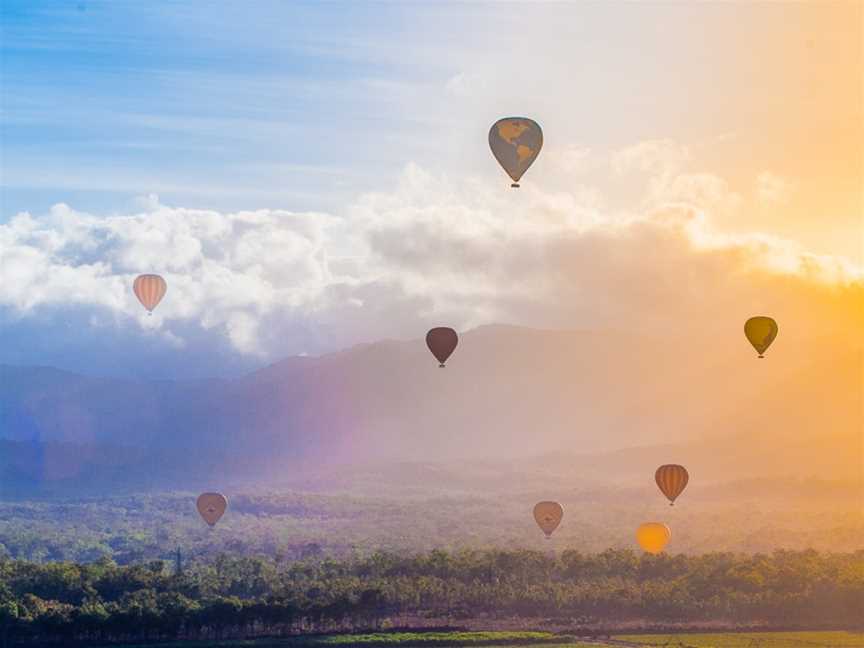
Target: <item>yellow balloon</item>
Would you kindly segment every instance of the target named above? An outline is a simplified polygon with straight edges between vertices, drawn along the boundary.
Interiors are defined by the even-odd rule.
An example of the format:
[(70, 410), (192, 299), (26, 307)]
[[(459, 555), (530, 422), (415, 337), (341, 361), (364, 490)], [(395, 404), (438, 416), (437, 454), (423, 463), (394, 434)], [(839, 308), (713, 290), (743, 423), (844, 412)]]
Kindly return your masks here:
[(639, 544), (644, 551), (653, 554), (658, 554), (662, 552), (671, 537), (671, 531), (667, 525), (657, 522), (648, 522), (639, 526), (636, 533), (636, 537)]
[(764, 316), (752, 317), (746, 321), (744, 329), (747, 339), (756, 350), (759, 358), (763, 358), (765, 352), (777, 336), (779, 329), (777, 323), (772, 318)]
[(558, 502), (550, 501), (541, 501), (534, 506), (533, 513), (535, 520), (538, 525), (548, 538), (560, 524), (564, 513), (563, 508)]

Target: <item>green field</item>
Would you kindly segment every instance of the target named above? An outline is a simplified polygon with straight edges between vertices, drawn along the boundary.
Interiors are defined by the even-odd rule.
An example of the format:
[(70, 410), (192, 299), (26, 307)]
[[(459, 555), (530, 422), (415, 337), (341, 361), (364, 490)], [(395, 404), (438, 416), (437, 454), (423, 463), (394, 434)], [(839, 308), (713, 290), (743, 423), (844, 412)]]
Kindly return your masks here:
[(614, 638), (642, 646), (661, 646), (695, 648), (843, 648), (864, 648), (864, 633), (838, 632), (798, 632), (752, 633), (698, 634), (655, 635), (621, 635)]
[(314, 648), (358, 646), (369, 648), (396, 646), (407, 648), (414, 646), (440, 646), (444, 647), (479, 646), (490, 648), (509, 646), (542, 646), (549, 648), (564, 646), (571, 648), (588, 648), (597, 644), (580, 642), (574, 638), (549, 632), (529, 631), (501, 631), (479, 632), (456, 631), (452, 632), (395, 632), (360, 634), (340, 634), (296, 637), (281, 639), (262, 639), (246, 640), (167, 642), (125, 645), (124, 648)]
[(864, 633), (840, 632), (719, 633), (715, 634), (633, 635), (615, 635), (614, 641), (582, 640), (575, 637), (547, 632), (404, 632), (361, 634), (341, 634), (274, 639), (180, 642), (167, 642), (127, 645), (128, 648), (316, 648), (354, 646), (373, 648), (399, 645), (404, 648), (415, 646), (445, 646), (449, 647), (482, 646), (489, 648), (509, 646), (543, 646), (547, 648), (587, 648), (600, 645), (630, 646), (644, 648), (658, 646), (681, 648), (864, 648)]

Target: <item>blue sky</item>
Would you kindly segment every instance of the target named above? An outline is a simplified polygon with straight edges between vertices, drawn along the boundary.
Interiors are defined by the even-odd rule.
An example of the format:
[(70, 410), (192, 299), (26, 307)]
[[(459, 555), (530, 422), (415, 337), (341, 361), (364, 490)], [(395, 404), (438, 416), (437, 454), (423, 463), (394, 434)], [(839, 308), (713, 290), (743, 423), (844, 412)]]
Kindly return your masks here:
[(3, 219), (20, 210), (39, 212), (60, 200), (87, 210), (123, 209), (134, 196), (156, 193), (172, 204), (229, 209), (264, 207), (336, 209), (359, 192), (387, 186), (410, 160), (453, 175), (494, 172), (483, 144), (487, 125), (503, 114), (531, 112), (559, 145), (614, 148), (657, 137), (707, 142), (752, 125), (752, 111), (725, 105), (726, 124), (704, 105), (729, 104), (730, 89), (745, 62), (727, 43), (731, 31), (746, 51), (761, 18), (738, 26), (737, 13), (707, 6), (698, 11), (659, 5), (552, 4), (215, 2), (33, 2), (12, 0), (4, 3), (4, 165)]
[(402, 9), (380, 5), (368, 14), (356, 4), (255, 3), (253, 11), (246, 3), (182, 3), (92, 2), (4, 2), (4, 148), (6, 157), (3, 217), (20, 210), (40, 211), (61, 200), (86, 209), (121, 208), (134, 195), (156, 193), (185, 204), (220, 207), (252, 207), (280, 203), (321, 208), (332, 206), (333, 192), (349, 192), (367, 185), (369, 177), (393, 159), (368, 145), (374, 136), (398, 137), (400, 127), (387, 100), (377, 101), (365, 83), (418, 74), (397, 60), (381, 61), (370, 52), (372, 42), (397, 35), (404, 20)]
[[(627, 283), (617, 238), (668, 242), (669, 259), (647, 257), (633, 276), (658, 276), (707, 263), (704, 250), (736, 249), (736, 262), (795, 273), (816, 266), (815, 275), (856, 276), (861, 262), (861, 101), (860, 7), (845, 5), (554, 3), (5, 1), (2, 6), (2, 164), (0, 170), (0, 331), (6, 340), (0, 362), (51, 364), (76, 370), (169, 377), (234, 373), (295, 353), (318, 353), (384, 337), (416, 338), (446, 319), (459, 329), (492, 322), (565, 327), (606, 326), (624, 316), (651, 323), (649, 294), (661, 302), (687, 301), (692, 295), (628, 293), (629, 312), (608, 295)], [(496, 118), (514, 114), (530, 115), (545, 128), (544, 150), (516, 194), (488, 151), (485, 134)], [(138, 272), (162, 272), (169, 280), (169, 295), (152, 319), (143, 316), (128, 287)], [(596, 261), (587, 269), (557, 248), (568, 244)], [(742, 311), (760, 305), (759, 290), (746, 290)]]

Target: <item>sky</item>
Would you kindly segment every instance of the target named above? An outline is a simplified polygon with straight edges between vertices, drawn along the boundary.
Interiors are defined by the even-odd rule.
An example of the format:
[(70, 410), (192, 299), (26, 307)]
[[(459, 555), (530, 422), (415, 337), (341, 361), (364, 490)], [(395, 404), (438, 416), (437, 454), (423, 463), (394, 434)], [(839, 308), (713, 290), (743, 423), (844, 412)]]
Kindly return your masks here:
[[(87, 373), (173, 378), (237, 374), (293, 354), (317, 354), (383, 338), (420, 339), (429, 327), (446, 323), (459, 330), (495, 322), (541, 327), (669, 331), (669, 323), (686, 318), (705, 330), (755, 314), (775, 314), (785, 334), (816, 335), (831, 330), (860, 346), (864, 252), (864, 18), (861, 3), (517, 3), (49, 2), (6, 0), (2, 6), (2, 155), (0, 173), (0, 363), (49, 365)], [(545, 147), (517, 191), (491, 157), (486, 140), (490, 124), (507, 115), (526, 115), (543, 125)], [(130, 291), (133, 278), (142, 272), (159, 272), (169, 281), (168, 295), (152, 317), (147, 316)]]

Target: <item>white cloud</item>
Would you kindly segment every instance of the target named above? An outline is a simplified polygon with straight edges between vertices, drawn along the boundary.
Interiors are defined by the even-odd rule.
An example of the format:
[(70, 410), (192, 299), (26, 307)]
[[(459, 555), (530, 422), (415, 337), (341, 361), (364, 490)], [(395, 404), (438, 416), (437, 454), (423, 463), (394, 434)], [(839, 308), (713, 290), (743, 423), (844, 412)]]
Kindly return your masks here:
[(622, 149), (613, 153), (612, 158), (612, 169), (619, 174), (635, 171), (647, 172), (653, 175), (666, 176), (681, 170), (690, 158), (689, 148), (670, 140), (648, 140)]
[[(198, 330), (221, 336), (238, 354), (267, 358), (388, 337), (418, 337), (426, 325), (448, 321), (459, 329), (494, 321), (560, 327), (615, 325), (623, 321), (638, 321), (642, 327), (663, 326), (674, 314), (714, 313), (737, 305), (790, 299), (788, 290), (765, 299), (766, 286), (786, 277), (782, 285), (849, 284), (861, 280), (860, 270), (841, 259), (811, 256), (794, 244), (762, 235), (719, 235), (711, 220), (740, 206), (740, 198), (717, 175), (687, 173), (688, 150), (672, 142), (654, 141), (626, 149), (604, 159), (608, 170), (623, 174), (639, 172), (647, 181), (626, 210), (611, 212), (600, 190), (573, 185), (571, 190), (546, 191), (529, 182), (516, 192), (472, 178), (455, 183), (409, 164), (394, 191), (364, 194), (345, 209), (344, 216), (267, 209), (227, 213), (167, 206), (151, 195), (137, 203), (137, 213), (103, 216), (81, 213), (61, 203), (39, 218), (24, 212), (0, 227), (0, 308), (18, 318), (33, 317), (47, 309), (66, 306), (93, 312), (94, 337), (106, 326), (160, 335), (167, 344), (181, 349)], [(160, 272), (170, 285), (167, 296), (152, 317), (147, 317), (129, 289), (135, 274)], [(578, 151), (551, 162), (562, 177), (599, 162)]]
[(756, 192), (758, 200), (765, 204), (771, 204), (775, 205), (788, 203), (792, 189), (791, 183), (782, 177), (769, 171), (764, 171), (756, 177)]

